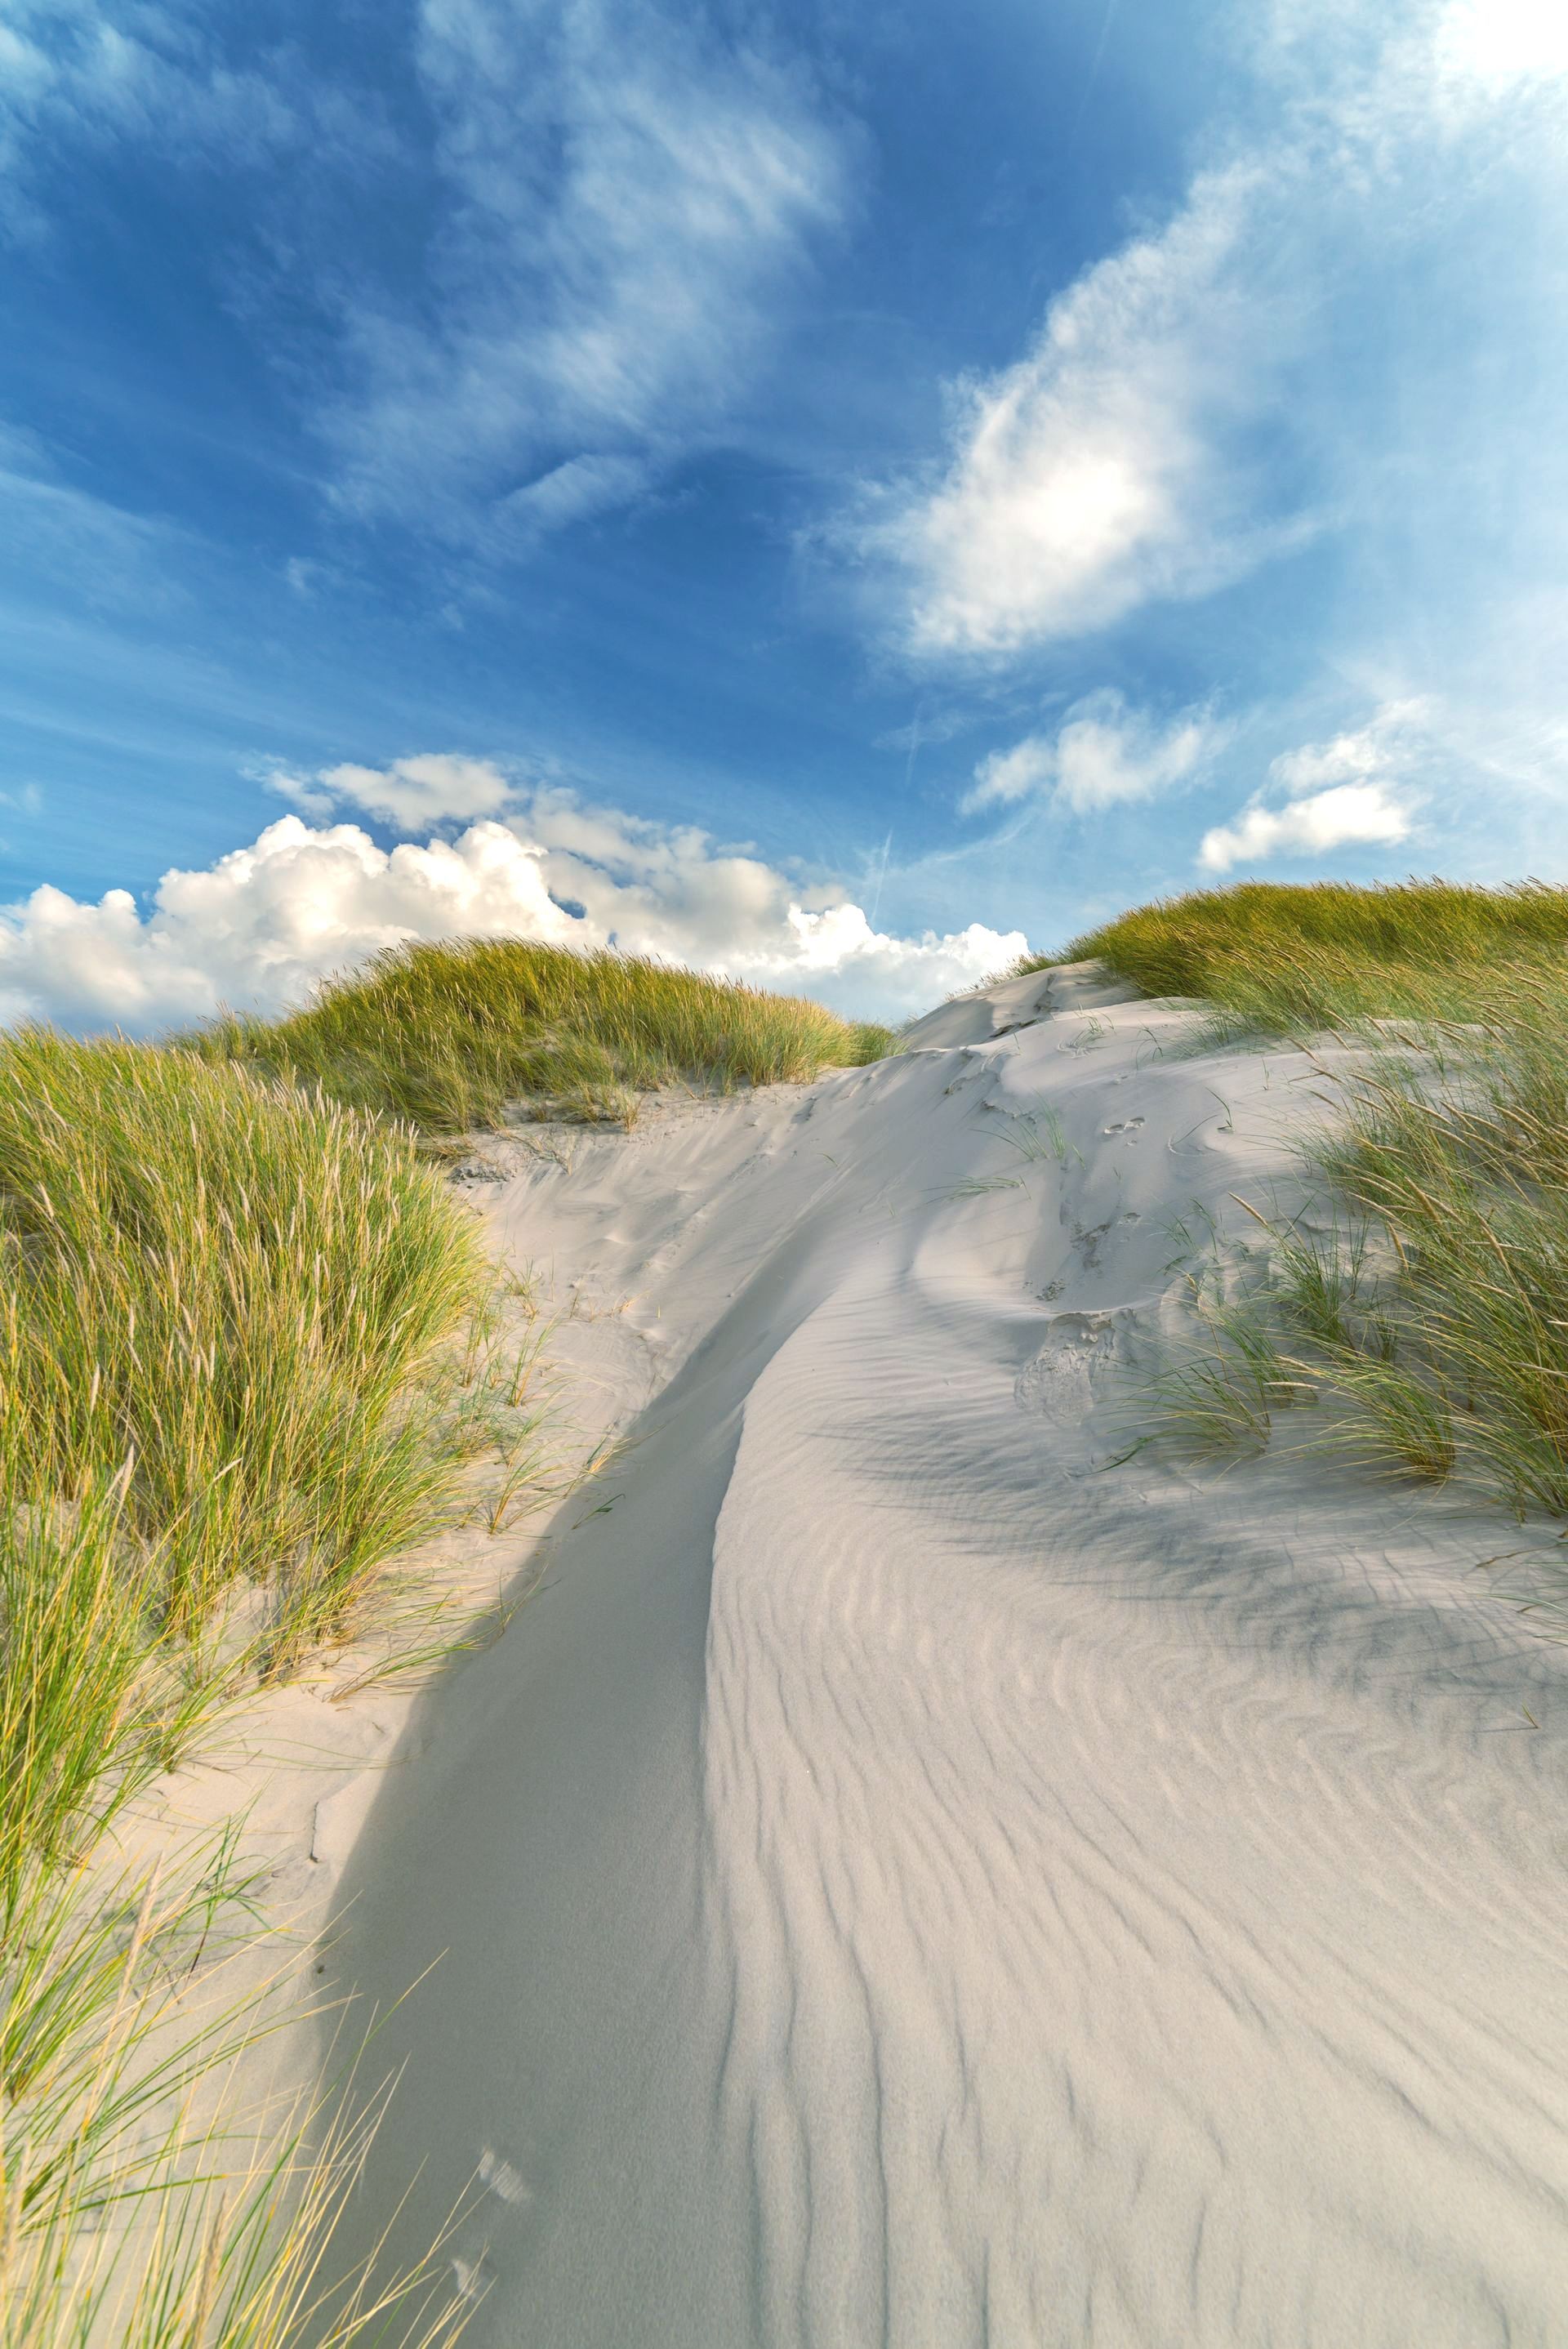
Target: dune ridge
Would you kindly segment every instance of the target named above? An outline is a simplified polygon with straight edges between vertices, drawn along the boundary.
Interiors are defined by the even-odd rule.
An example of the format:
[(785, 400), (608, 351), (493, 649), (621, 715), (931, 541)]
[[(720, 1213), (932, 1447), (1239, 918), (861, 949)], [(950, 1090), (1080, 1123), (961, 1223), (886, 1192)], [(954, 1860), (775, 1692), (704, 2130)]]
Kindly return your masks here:
[(618, 1413), (630, 1447), (552, 1530), (552, 1569), (510, 1637), (425, 1702), (348, 1865), (345, 1973), (387, 2001), (436, 1958), (437, 1975), (386, 2027), (406, 2077), (373, 2161), (359, 2223), (426, 2233), (474, 2178), (458, 2260), (480, 2300), (469, 2340), (583, 2349), (999, 2344), (1546, 2343), (1557, 2336), (1568, 2195), (1568, 2022), (1555, 1816), (1568, 1722), (1568, 1660), (1500, 1601), (1478, 1562), (1504, 1549), (1545, 1560), (1553, 1538), (1446, 1495), (1333, 1467), (1289, 1443), (1221, 1476), (1123, 1450), (1129, 1380), (1173, 1315), (1183, 1213), (1243, 1231), (1236, 1194), (1288, 1199), (1307, 1061), (1294, 1050), (1179, 1053), (1191, 1008), (1138, 1000), (1089, 968), (1026, 974), (933, 1013), (897, 1058), (801, 1086), (661, 1109), (630, 1134), (586, 1134), (554, 1159), (498, 1143), (486, 1212), (496, 1245), (576, 1299), (573, 1358)]

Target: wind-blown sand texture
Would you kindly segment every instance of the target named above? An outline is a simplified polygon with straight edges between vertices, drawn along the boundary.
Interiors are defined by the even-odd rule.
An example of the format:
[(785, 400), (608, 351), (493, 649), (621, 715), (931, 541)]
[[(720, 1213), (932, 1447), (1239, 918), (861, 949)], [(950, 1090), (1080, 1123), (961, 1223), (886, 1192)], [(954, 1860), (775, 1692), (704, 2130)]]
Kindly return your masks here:
[(459, 2261), (484, 2295), (468, 2340), (550, 2349), (948, 2349), (1013, 2344), (1522, 2344), (1568, 2339), (1568, 1904), (1563, 1891), (1568, 1659), (1500, 1600), (1481, 1558), (1554, 1547), (1542, 1531), (1281, 1445), (1222, 1475), (1142, 1454), (1105, 1467), (1126, 1433), (1117, 1377), (1175, 1309), (1173, 1218), (1201, 1202), (1230, 1233), (1249, 1228), (1231, 1195), (1284, 1200), (1313, 1068), (1299, 1051), (1181, 1053), (1191, 1008), (1129, 1001), (1083, 968), (1014, 980), (934, 1013), (895, 1060), (800, 1087), (665, 1111), (634, 1133), (583, 1136), (563, 1165), (529, 1157), (490, 1195), (497, 1246), (583, 1288), (578, 1344), (635, 1444), (563, 1514), (548, 1582), (504, 1640), (428, 1698), (348, 1866), (345, 1971), (384, 2002), (442, 1960), (377, 2044), (407, 2068), (364, 2196), (364, 2226), (380, 2225), (418, 2171), (397, 2238), (417, 2244), (478, 2172)]

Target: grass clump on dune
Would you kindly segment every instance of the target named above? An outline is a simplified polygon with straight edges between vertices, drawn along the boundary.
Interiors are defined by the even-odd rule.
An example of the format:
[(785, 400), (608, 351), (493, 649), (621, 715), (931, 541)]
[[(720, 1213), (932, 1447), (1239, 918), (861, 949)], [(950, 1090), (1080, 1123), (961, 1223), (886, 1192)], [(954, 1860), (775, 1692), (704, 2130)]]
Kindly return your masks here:
[(298, 1964), (274, 1969), (258, 1988), (245, 1964), (256, 1935), (251, 1908), (262, 1871), (245, 1871), (232, 1836), (197, 1846), (150, 1877), (104, 1877), (92, 1891), (72, 1872), (36, 1874), (0, 1949), (0, 2349), (446, 2349), (471, 2313), (442, 2258), (443, 2241), (402, 2268), (335, 2260), (334, 2231), (385, 2108), (387, 2091), (356, 2095), (351, 2081), (317, 2097), (246, 2097), (233, 2067), (299, 2010)]
[(1323, 1188), (1295, 1220), (1267, 1224), (1268, 1272), (1245, 1299), (1195, 1292), (1202, 1336), (1191, 1357), (1167, 1374), (1164, 1400), (1174, 1423), (1209, 1443), (1264, 1441), (1274, 1409), (1307, 1399), (1332, 1404), (1322, 1440), (1429, 1480), (1455, 1479), (1525, 1510), (1568, 1517), (1568, 891), (1531, 884), (1497, 891), (1431, 882), (1385, 887), (1245, 885), (1142, 908), (1074, 943), (1070, 956), (1097, 955), (1150, 992), (1196, 996), (1243, 1029), (1307, 1035), (1330, 1030), (1360, 1050), (1331, 1073), (1336, 1111), (1306, 1143), (1306, 1162)]
[(631, 1123), (641, 1091), (684, 1082), (705, 1089), (807, 1080), (827, 1068), (878, 1059), (892, 1044), (887, 1030), (851, 1024), (820, 1005), (610, 951), (589, 954), (511, 938), (397, 947), (378, 957), (364, 970), (327, 985), (306, 1009), (278, 1021), (231, 1017), (189, 1041), (207, 1058), (239, 1060), (286, 1081), (321, 1088), (337, 1101), (404, 1119), (426, 1131), (457, 1133), (497, 1124), (519, 1102), (539, 1112)]
[(383, 1561), (435, 1525), (460, 1474), (441, 1358), (485, 1296), (489, 1277), (472, 1223), (418, 1158), (412, 1139), (314, 1096), (270, 1088), (247, 1071), (128, 1041), (83, 1043), (36, 1030), (0, 1040), (0, 1906), (25, 1857), (57, 1848), (98, 1777), (123, 1769), (174, 1704), (169, 1676), (200, 1679), (200, 1648), (237, 1587), (263, 1586), (268, 1596), (260, 1661), (273, 1671), (345, 1627)]
[[(212, 2111), (211, 2090), (293, 2002), (243, 1990), (216, 2001), (209, 1978), (217, 1938), (243, 1953), (263, 1930), (232, 1853), (139, 1883), (105, 1874), (106, 1831), (153, 1777), (181, 1756), (222, 1697), (346, 1632), (390, 1557), (444, 1520), (464, 1472), (461, 1341), (488, 1301), (491, 1279), (473, 1222), (421, 1160), (410, 1134), (325, 1101), (167, 1049), (28, 1030), (0, 1039), (0, 2349), (130, 2343), (147, 2349), (280, 2349), (291, 2342), (430, 2344), (454, 2336), (461, 2312), (428, 2261), (391, 2282), (388, 2300), (332, 2274), (331, 2230), (375, 2116), (346, 2107), (314, 2151), (294, 2122)], [(338, 2288), (330, 2322), (315, 2313), (329, 2282)]]
[[(1432, 1021), (1410, 1031), (1406, 1049), (1378, 1050), (1342, 1087), (1346, 1112), (1314, 1141), (1313, 1159), (1370, 1239), (1343, 1274), (1344, 1243), (1302, 1245), (1286, 1263), (1283, 1299), (1291, 1320), (1316, 1341), (1320, 1381), (1345, 1402), (1351, 1439), (1419, 1475), (1457, 1478), (1495, 1493), (1521, 1515), (1532, 1507), (1568, 1517), (1568, 988), (1524, 987), (1516, 973), (1514, 995), (1480, 1019), (1446, 1030)], [(1337, 1274), (1345, 1302), (1337, 1315), (1313, 1312), (1315, 1297)]]
[(1568, 965), (1568, 889), (1532, 882), (1497, 890), (1433, 880), (1367, 887), (1328, 882), (1296, 886), (1254, 883), (1184, 895), (1135, 910), (1072, 941), (1062, 955), (1030, 963), (1096, 957), (1150, 995), (1202, 998), (1238, 1026), (1298, 1035), (1377, 1017), (1465, 1019), (1493, 1015), (1516, 972), (1526, 981), (1550, 980)]

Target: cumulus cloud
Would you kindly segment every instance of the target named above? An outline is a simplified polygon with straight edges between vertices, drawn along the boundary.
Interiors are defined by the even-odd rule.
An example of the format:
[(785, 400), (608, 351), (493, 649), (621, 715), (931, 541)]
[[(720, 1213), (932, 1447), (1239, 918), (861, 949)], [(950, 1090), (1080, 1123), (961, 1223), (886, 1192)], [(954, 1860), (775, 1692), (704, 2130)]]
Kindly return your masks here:
[(358, 386), (325, 420), (344, 463), (339, 494), (352, 506), (486, 535), (498, 550), (634, 498), (734, 407), (818, 238), (841, 217), (849, 182), (843, 144), (804, 75), (754, 40), (733, 38), (703, 10), (653, 0), (561, 0), (521, 8), (502, 0), (420, 0), (415, 64), (437, 127), (436, 166), (449, 200), (447, 232), (433, 254), (437, 300), (420, 322), (362, 295), (347, 317), (349, 360)]
[[(166, 873), (144, 912), (124, 889), (87, 904), (48, 886), (0, 912), (0, 1011), (8, 1019), (46, 1016), (81, 1029), (117, 1025), (141, 1031), (204, 1017), (223, 1004), (273, 1012), (305, 999), (317, 981), (403, 940), (508, 935), (585, 948), (612, 945), (769, 986), (809, 992), (853, 1013), (901, 1018), (985, 977), (1025, 951), (1025, 936), (975, 924), (950, 934), (901, 936), (879, 931), (839, 887), (803, 887), (752, 854), (723, 850), (696, 828), (669, 828), (581, 804), (563, 792), (536, 792), (512, 821), (477, 820), (453, 839), (382, 846), (351, 821), (313, 825), (291, 812), (207, 869)], [(436, 769), (506, 779), (485, 762), (434, 759), (400, 761), (389, 770), (333, 769), (308, 785), (326, 802), (346, 796), (384, 807), (403, 792), (437, 788)]]
[(1439, 70), (1451, 78), (1477, 81), (1491, 88), (1516, 86), (1522, 82), (1568, 77), (1568, 16), (1556, 0), (1451, 0), (1439, 12), (1432, 44)]
[(1119, 692), (1108, 688), (1082, 699), (1073, 707), (1053, 740), (1033, 734), (1005, 751), (993, 752), (976, 766), (975, 783), (962, 804), (966, 812), (1043, 793), (1057, 807), (1079, 813), (1150, 799), (1194, 780), (1224, 741), (1226, 730), (1207, 710), (1189, 710), (1165, 727), (1131, 709)]
[[(1410, 836), (1418, 805), (1405, 780), (1426, 737), (1427, 707), (1418, 700), (1387, 703), (1365, 727), (1279, 755), (1271, 764), (1264, 788), (1227, 824), (1209, 830), (1201, 843), (1197, 863), (1216, 874), (1284, 855), (1320, 854), (1347, 845), (1392, 845)], [(1285, 804), (1274, 804), (1283, 792)]]
[[(1499, 107), (1546, 91), (1556, 107), (1568, 35), (1556, 0), (1405, 0), (1370, 14), (1355, 0), (1280, 0), (1249, 22), (1266, 131), (1227, 129), (1224, 162), (1198, 171), (1171, 218), (1099, 261), (1051, 303), (1029, 349), (1010, 367), (953, 386), (948, 446), (930, 475), (885, 486), (849, 523), (848, 538), (882, 583), (904, 650), (918, 657), (996, 659), (1106, 626), (1151, 602), (1202, 594), (1347, 517), (1345, 450), (1315, 445), (1315, 416), (1334, 413), (1340, 305), (1395, 224), (1438, 214), (1495, 160)], [(1479, 132), (1460, 170), (1442, 152)]]
[(1412, 826), (1409, 812), (1379, 783), (1344, 784), (1308, 796), (1275, 811), (1258, 804), (1243, 811), (1231, 825), (1212, 829), (1202, 842), (1199, 862), (1205, 870), (1226, 873), (1238, 864), (1256, 864), (1282, 854), (1315, 854), (1352, 844), (1391, 844), (1407, 838)]
[(495, 814), (518, 795), (519, 786), (493, 762), (451, 754), (421, 754), (395, 761), (384, 771), (346, 762), (302, 778), (285, 770), (273, 770), (265, 775), (266, 787), (289, 800), (304, 813), (322, 817), (345, 799), (406, 833), (428, 830), (447, 820), (465, 821)]

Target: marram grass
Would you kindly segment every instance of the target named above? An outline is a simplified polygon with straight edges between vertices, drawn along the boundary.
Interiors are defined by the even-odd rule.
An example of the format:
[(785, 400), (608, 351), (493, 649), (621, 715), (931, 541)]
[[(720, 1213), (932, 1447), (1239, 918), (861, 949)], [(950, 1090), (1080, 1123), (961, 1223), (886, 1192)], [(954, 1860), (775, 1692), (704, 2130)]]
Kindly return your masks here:
[(60, 1847), (99, 1777), (128, 1768), (179, 1714), (178, 1688), (237, 1588), (265, 1590), (261, 1665), (274, 1671), (345, 1628), (383, 1562), (438, 1523), (461, 1476), (443, 1361), (486, 1297), (489, 1276), (474, 1223), (420, 1160), (410, 1137), (324, 1100), (150, 1045), (73, 1040), (37, 1030), (0, 1039), (0, 1909), (24, 1857)]
[(1491, 1017), (1509, 990), (1513, 975), (1551, 982), (1568, 964), (1568, 889), (1533, 882), (1496, 889), (1433, 880), (1367, 887), (1334, 883), (1293, 885), (1254, 883), (1188, 895), (1138, 908), (1070, 942), (1061, 954), (1021, 965), (1094, 957), (1151, 996), (1190, 996), (1204, 1000), (1238, 1028), (1290, 1034), (1318, 1032), (1370, 1019)]
[(429, 2344), (453, 2337), (463, 2313), (430, 2262), (381, 2285), (333, 2273), (332, 2221), (357, 2170), (373, 2115), (347, 2114), (309, 2147), (298, 2122), (236, 2134), (211, 2121), (209, 2086), (276, 2023), (248, 1994), (213, 2017), (209, 1969), (187, 1990), (217, 1913), (241, 1899), (230, 1857), (186, 1882), (106, 1887), (90, 1857), (116, 1813), (185, 1748), (237, 1666), (222, 1628), (237, 1594), (252, 1592), (238, 1671), (277, 1671), (348, 1628), (387, 1560), (446, 1518), (472, 1449), (459, 1410), (464, 1345), (490, 1296), (490, 1277), (473, 1221), (424, 1163), (409, 1133), (252, 1073), (149, 1045), (78, 1042), (36, 1030), (0, 1039), (0, 2349), (279, 2349), (295, 2342)]
[(571, 1118), (632, 1123), (640, 1092), (684, 1082), (706, 1090), (811, 1079), (829, 1066), (854, 1065), (882, 1056), (892, 1040), (887, 1030), (849, 1023), (820, 1005), (611, 951), (587, 954), (512, 938), (398, 947), (378, 957), (364, 970), (326, 986), (307, 1008), (276, 1022), (231, 1017), (185, 1041), (210, 1060), (235, 1060), (294, 1084), (319, 1087), (337, 1102), (396, 1116), (428, 1132), (459, 1133), (498, 1124), (515, 1107)]
[(245, 2091), (246, 2058), (299, 2011), (298, 1959), (253, 1980), (253, 1891), (231, 1835), (181, 1856), (144, 1878), (35, 1870), (0, 1951), (0, 2349), (435, 2349), (456, 2339), (469, 2312), (437, 2245), (402, 2268), (379, 2254), (346, 2268), (334, 2252), (335, 2221), (362, 2168), (388, 2091), (359, 2089), (354, 2074), (313, 2098), (255, 2102)]
[(1358, 1050), (1332, 1073), (1336, 1110), (1303, 1144), (1321, 1189), (1306, 1217), (1264, 1221), (1269, 1269), (1240, 1298), (1196, 1284), (1196, 1342), (1164, 1375), (1161, 1400), (1167, 1425), (1201, 1447), (1266, 1441), (1274, 1411), (1307, 1401), (1324, 1403), (1315, 1441), (1415, 1477), (1470, 1486), (1513, 1509), (1568, 1518), (1568, 891), (1533, 884), (1497, 891), (1431, 882), (1381, 888), (1243, 886), (1143, 908), (1073, 944), (1070, 955), (1098, 955), (1148, 991), (1199, 997), (1243, 1030), (1336, 1034)]

